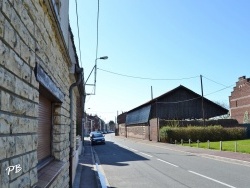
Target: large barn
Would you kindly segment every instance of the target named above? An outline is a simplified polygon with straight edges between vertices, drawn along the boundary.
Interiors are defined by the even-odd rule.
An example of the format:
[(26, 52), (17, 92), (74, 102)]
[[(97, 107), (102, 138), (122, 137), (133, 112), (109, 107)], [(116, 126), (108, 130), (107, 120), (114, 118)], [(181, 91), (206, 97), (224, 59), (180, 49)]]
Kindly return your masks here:
[(159, 127), (157, 122), (159, 119), (172, 120), (200, 119), (206, 119), (217, 116), (223, 115), (228, 113), (228, 110), (213, 102), (205, 98), (191, 90), (181, 85), (174, 89), (135, 108), (131, 110), (124, 114), (118, 115), (119, 133), (121, 135), (141, 138), (144, 139), (150, 138), (156, 138), (155, 134), (158, 134)]

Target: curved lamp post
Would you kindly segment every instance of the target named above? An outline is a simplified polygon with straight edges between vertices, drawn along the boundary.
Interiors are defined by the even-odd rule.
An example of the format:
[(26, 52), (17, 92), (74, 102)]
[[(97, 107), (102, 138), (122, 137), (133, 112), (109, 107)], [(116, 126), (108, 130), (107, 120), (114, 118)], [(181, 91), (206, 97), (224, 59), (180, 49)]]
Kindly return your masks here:
[[(97, 70), (97, 60), (99, 59), (104, 60), (108, 59), (108, 56), (103, 56), (95, 59), (95, 64), (90, 73), (84, 84), (85, 85), (91, 85), (95, 87), (94, 89), (94, 93), (95, 95), (96, 88), (96, 84)], [(95, 77), (94, 84), (87, 84), (87, 82), (93, 71), (94, 69), (95, 71)]]
[(95, 95), (96, 88), (96, 84), (97, 70), (97, 60), (100, 59), (104, 60), (108, 59), (108, 56), (101, 56), (103, 57), (96, 58), (95, 61), (95, 67), (94, 65), (95, 69), (95, 74), (94, 87), (94, 93)]

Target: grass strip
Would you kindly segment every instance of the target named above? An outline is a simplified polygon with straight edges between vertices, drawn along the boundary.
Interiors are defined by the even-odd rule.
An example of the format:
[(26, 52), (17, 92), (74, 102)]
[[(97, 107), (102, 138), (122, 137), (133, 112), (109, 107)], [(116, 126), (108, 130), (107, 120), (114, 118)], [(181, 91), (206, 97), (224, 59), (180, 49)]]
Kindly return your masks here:
[[(244, 140), (226, 141), (222, 141), (222, 150), (225, 151), (230, 151), (235, 152), (235, 141), (237, 144), (237, 152), (243, 153), (247, 153), (250, 154), (250, 139), (246, 139), (248, 140)], [(210, 142), (208, 145), (208, 142), (200, 142), (199, 144), (199, 148), (203, 148), (208, 149), (220, 150), (220, 143), (219, 141), (217, 142)], [(190, 144), (185, 142), (184, 144), (183, 142), (183, 146), (185, 146), (198, 147), (198, 146), (197, 142), (193, 142)], [(209, 148), (208, 147), (209, 145)]]

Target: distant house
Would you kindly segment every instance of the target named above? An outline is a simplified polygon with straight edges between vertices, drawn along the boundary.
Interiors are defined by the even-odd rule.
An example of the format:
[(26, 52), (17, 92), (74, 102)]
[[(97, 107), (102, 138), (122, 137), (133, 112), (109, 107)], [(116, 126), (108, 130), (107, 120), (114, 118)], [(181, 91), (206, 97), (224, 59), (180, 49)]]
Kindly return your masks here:
[(239, 77), (238, 82), (236, 82), (236, 85), (231, 93), (231, 96), (229, 96), (231, 118), (236, 119), (237, 119), (239, 123), (250, 123), (249, 117), (250, 107), (250, 78), (247, 78), (244, 76), (240, 77)]
[(105, 124), (103, 120), (99, 117), (96, 115), (88, 115), (87, 117), (89, 124), (89, 129), (90, 133), (92, 131), (103, 131), (104, 129), (104, 124)]
[(128, 137), (128, 136), (142, 138), (144, 139), (151, 138), (155, 139), (157, 136), (159, 128), (159, 123), (156, 122), (160, 120), (158, 119), (171, 120), (199, 119), (203, 118), (203, 111), (205, 120), (206, 119), (217, 116), (223, 115), (228, 113), (228, 110), (217, 104), (205, 98), (191, 90), (181, 85), (174, 89), (133, 109), (129, 111), (125, 114), (121, 114), (118, 118), (119, 126), (119, 134)]

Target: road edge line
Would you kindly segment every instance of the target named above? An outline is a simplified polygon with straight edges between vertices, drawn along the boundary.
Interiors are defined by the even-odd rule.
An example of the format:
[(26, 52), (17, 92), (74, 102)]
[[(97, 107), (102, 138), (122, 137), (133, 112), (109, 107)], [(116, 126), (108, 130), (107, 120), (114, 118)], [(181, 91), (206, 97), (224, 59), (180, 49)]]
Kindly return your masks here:
[(95, 169), (97, 182), (98, 182), (98, 187), (105, 188), (110, 187), (109, 183), (107, 179), (103, 169), (101, 165), (98, 157), (96, 153), (93, 148), (94, 147), (91, 147), (93, 160), (93, 165)]

